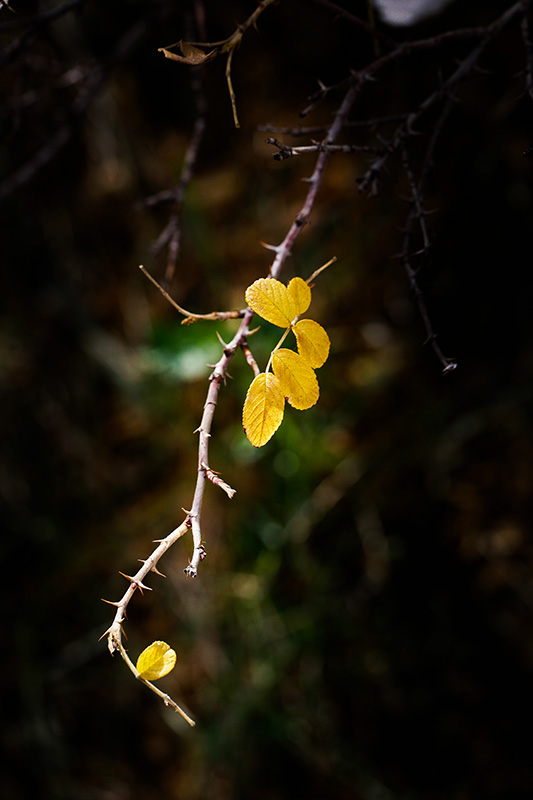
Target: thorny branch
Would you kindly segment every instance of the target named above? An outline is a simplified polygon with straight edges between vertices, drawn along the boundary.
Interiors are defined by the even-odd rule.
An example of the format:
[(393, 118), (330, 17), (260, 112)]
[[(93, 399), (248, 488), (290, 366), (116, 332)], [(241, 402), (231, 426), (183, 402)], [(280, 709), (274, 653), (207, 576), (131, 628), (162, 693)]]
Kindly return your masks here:
[(426, 222), (427, 211), (423, 208), (420, 187), (416, 183), (408, 158), (407, 151), (404, 146), (401, 156), (411, 192), (411, 203), (412, 207), (405, 230), (401, 259), (403, 265), (406, 271), (411, 289), (426, 330), (427, 337), (426, 342), (430, 344), (435, 354), (443, 366), (443, 374), (448, 374), (457, 368), (456, 362), (444, 355), (437, 341), (423, 294), (417, 280), (416, 270), (412, 266), (410, 247), (414, 224), (418, 224), (423, 241), (423, 249), (417, 254), (427, 258), (430, 247), (430, 239)]
[[(124, 659), (125, 651), (122, 642), (122, 625), (126, 618), (127, 607), (137, 588), (146, 590), (143, 581), (149, 571), (153, 571), (163, 554), (190, 529), (193, 540), (193, 553), (184, 573), (189, 577), (196, 577), (200, 561), (207, 555), (202, 539), (201, 516), (206, 483), (209, 480), (218, 485), (232, 498), (235, 491), (221, 480), (209, 467), (209, 442), (214, 414), (221, 385), (225, 381), (229, 365), (238, 349), (242, 349), (248, 362), (255, 371), (257, 367), (247, 344), (253, 312), (249, 307), (244, 312), (239, 327), (232, 340), (224, 346), (223, 353), (209, 377), (209, 387), (200, 424), (196, 432), (199, 434), (197, 479), (191, 508), (182, 524), (158, 544), (157, 548), (134, 576), (128, 578), (130, 586), (118, 603), (111, 603), (117, 606), (114, 622), (107, 632), (108, 646), (111, 652), (119, 651)], [(281, 244), (277, 246), (268, 246), (277, 253), (269, 272), (272, 277), (278, 276), (294, 242), (308, 221), (324, 176), (325, 167), (330, 154), (324, 148), (318, 156), (314, 172), (309, 181), (309, 187), (303, 206)], [(323, 142), (329, 145), (334, 143), (354, 103), (360, 87), (358, 83), (350, 87), (339, 108)], [(179, 706), (168, 698), (164, 701), (187, 718)], [(125, 659), (130, 669), (136, 671), (129, 659)], [(150, 688), (154, 687), (146, 681)]]
[(169, 695), (162, 692), (151, 682), (141, 679), (135, 666), (129, 657), (122, 641), (122, 625), (127, 616), (126, 611), (130, 601), (137, 590), (142, 593), (146, 590), (152, 589), (143, 583), (150, 570), (164, 578), (165, 576), (158, 570), (157, 565), (160, 559), (169, 548), (190, 529), (191, 525), (188, 515), (183, 523), (164, 539), (159, 541), (158, 546), (146, 560), (142, 562), (142, 567), (132, 576), (122, 574), (129, 582), (129, 587), (119, 601), (115, 602), (105, 600), (105, 602), (117, 608), (112, 625), (102, 636), (107, 636), (109, 652), (113, 654), (118, 651), (136, 678), (141, 680), (164, 701), (165, 705), (171, 707), (178, 713), (193, 727), (194, 722)]
[[(454, 31), (424, 40), (401, 44), (362, 69), (352, 72), (348, 78), (330, 87), (320, 84), (320, 90), (310, 98), (311, 104), (301, 113), (306, 114), (334, 90), (343, 89), (344, 95), (331, 123), (327, 128), (283, 129), (294, 135), (307, 135), (325, 130), (324, 138), (308, 146), (290, 147), (273, 138), (267, 141), (278, 149), (278, 160), (298, 155), (318, 153), (303, 204), (282, 241), (277, 245), (265, 245), (276, 254), (269, 270), (270, 277), (279, 276), (296, 240), (309, 221), (330, 157), (339, 152), (374, 152), (376, 157), (360, 181), (360, 190), (370, 189), (370, 194), (376, 194), (378, 181), (388, 159), (394, 154), (399, 154), (410, 192), (408, 217), (400, 256), (426, 330), (427, 337), (446, 374), (456, 368), (455, 362), (445, 356), (439, 348), (413, 263), (413, 257), (427, 259), (432, 240), (426, 221), (428, 212), (424, 206), (424, 187), (432, 166), (436, 144), (452, 105), (454, 92), (474, 69), (487, 46), (505, 25), (525, 10), (523, 3), (517, 2), (488, 27)], [(200, 424), (196, 431), (199, 435), (197, 476), (192, 505), (181, 525), (157, 543), (157, 547), (134, 576), (125, 576), (130, 585), (119, 602), (112, 603), (117, 609), (113, 623), (107, 632), (109, 650), (113, 653), (118, 650), (134, 674), (138, 675), (122, 644), (122, 626), (126, 618), (127, 607), (137, 589), (141, 591), (149, 589), (143, 582), (150, 571), (160, 574), (157, 565), (160, 559), (175, 542), (190, 530), (193, 541), (193, 552), (185, 573), (189, 578), (197, 575), (199, 563), (206, 555), (202, 536), (201, 515), (207, 480), (217, 485), (231, 498), (235, 492), (209, 465), (209, 441), (220, 389), (227, 376), (229, 365), (237, 350), (241, 350), (256, 375), (259, 370), (248, 344), (253, 313), (250, 308), (236, 312), (214, 312), (203, 315), (192, 314), (176, 304), (161, 285), (142, 268), (149, 279), (187, 320), (240, 318), (240, 324), (232, 340), (223, 346), (223, 352), (209, 377), (209, 386)], [(348, 118), (361, 92), (380, 70), (416, 52), (455, 42), (475, 40), (475, 46), (449, 77), (412, 112), (394, 117), (385, 117), (350, 123)], [(427, 112), (442, 101), (444, 105), (431, 136), (417, 181), (409, 159), (408, 146), (417, 124)], [(349, 127), (363, 127), (373, 131), (381, 125), (396, 123), (397, 127), (392, 136), (375, 148), (337, 144), (340, 133)], [(201, 46), (216, 47), (228, 53), (227, 74), (234, 113), (235, 103), (230, 80), (231, 57), (246, 28), (253, 24), (259, 13), (270, 4), (270, 0), (264, 0), (248, 21), (226, 40)], [(198, 141), (190, 145), (180, 183), (174, 192), (149, 199), (155, 203), (166, 199), (179, 204), (196, 157)], [(531, 92), (530, 29), (523, 23), (524, 38), (528, 48), (528, 88)], [(194, 724), (173, 700), (146, 682), (169, 705)], [(422, 248), (413, 253), (413, 241), (417, 234), (422, 240)], [(327, 7), (334, 8), (334, 3), (317, 0)], [(284, 130), (271, 127), (272, 133)]]
[[(419, 41), (402, 43), (360, 70), (352, 72), (351, 78), (331, 86), (320, 83), (320, 89), (309, 98), (311, 102), (300, 115), (306, 115), (329, 94), (347, 82), (360, 88), (386, 67), (416, 52), (431, 50), (453, 43), (473, 40), (477, 43), (448, 78), (422, 101), (414, 111), (399, 115), (352, 122), (344, 120), (343, 127), (375, 129), (381, 125), (397, 122), (396, 130), (388, 140), (380, 139), (380, 147), (352, 144), (336, 145), (327, 139), (304, 146), (290, 146), (271, 136), (265, 141), (278, 149), (273, 158), (279, 161), (312, 152), (343, 153), (375, 152), (376, 157), (362, 176), (358, 179), (359, 191), (369, 190), (370, 197), (378, 193), (378, 184), (384, 168), (391, 156), (398, 153), (411, 191), (411, 208), (405, 230), (401, 259), (407, 274), (410, 286), (426, 330), (426, 342), (430, 343), (446, 374), (456, 368), (456, 363), (442, 353), (436, 338), (424, 298), (416, 277), (417, 271), (412, 264), (412, 255), (422, 256), (426, 263), (431, 245), (426, 219), (427, 213), (423, 207), (423, 188), (431, 169), (435, 147), (454, 100), (454, 93), (477, 66), (482, 53), (506, 25), (522, 13), (522, 31), (527, 53), (527, 65), (526, 78), (528, 90), (533, 95), (533, 53), (530, 22), (523, 2), (517, 2), (496, 20), (486, 27), (458, 29)], [(444, 100), (444, 106), (432, 133), (417, 185), (407, 157), (407, 142), (418, 133), (416, 126), (432, 108)], [(314, 134), (319, 128), (277, 128), (273, 126), (263, 126), (262, 130), (300, 136)], [(416, 223), (422, 236), (422, 249), (415, 253), (411, 253), (411, 242)], [(316, 0), (329, 8), (335, 5), (325, 0)], [(350, 18), (349, 14), (342, 13), (343, 17)], [(356, 25), (361, 21), (354, 19)]]

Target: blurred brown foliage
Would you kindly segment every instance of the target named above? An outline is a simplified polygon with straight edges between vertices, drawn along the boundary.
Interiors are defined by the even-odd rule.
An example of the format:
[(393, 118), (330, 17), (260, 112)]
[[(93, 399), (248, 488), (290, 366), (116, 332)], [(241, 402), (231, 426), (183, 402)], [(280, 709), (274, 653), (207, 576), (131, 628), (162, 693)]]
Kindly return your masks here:
[[(179, 652), (177, 669), (161, 682), (199, 722), (192, 731), (139, 685), (99, 639), (113, 616), (99, 598), (118, 599), (125, 573), (180, 521), (194, 488), (198, 426), (211, 363), (234, 323), (185, 326), (136, 269), (140, 262), (161, 276), (165, 256), (151, 257), (150, 247), (166, 223), (167, 208), (145, 209), (142, 199), (176, 182), (195, 116), (189, 69), (164, 59), (156, 50), (187, 34), (193, 2), (86, 2), (23, 40), (23, 17), (49, 10), (51, 3), (13, 2), (0, 10), (0, 34), (3, 39), (0, 168), (4, 180), (25, 165), (69, 119), (78, 84), (103, 70), (101, 83), (59, 154), (10, 195), (1, 207), (2, 246), (0, 348), (0, 501), (3, 521), (2, 754), (0, 793), (4, 800), (257, 799), (298, 797), (379, 800), (518, 800), (533, 795), (530, 727), (533, 668), (532, 413), (531, 159), (532, 101), (523, 92), (524, 53), (517, 25), (503, 33), (484, 55), (482, 67), (461, 89), (439, 145), (433, 184), (432, 260), (419, 277), (443, 349), (460, 362), (455, 374), (444, 377), (429, 350), (398, 259), (407, 189), (393, 163), (374, 199), (357, 194), (356, 180), (367, 167), (364, 155), (332, 158), (311, 222), (292, 254), (291, 269), (304, 277), (335, 254), (339, 261), (317, 281), (311, 313), (332, 333), (332, 355), (321, 373), (322, 397), (306, 415), (292, 411), (265, 450), (251, 449), (240, 427), (240, 412), (251, 371), (238, 357), (216, 412), (211, 464), (238, 491), (233, 501), (209, 486), (203, 525), (208, 554), (196, 582), (183, 577), (190, 542), (179, 543), (160, 565), (168, 580), (153, 577), (153, 592), (134, 599), (126, 629), (133, 656), (153, 639), (165, 639)], [(269, 253), (258, 242), (279, 242), (300, 207), (313, 156), (274, 162), (259, 124), (296, 125), (318, 78), (332, 84), (374, 57), (372, 38), (316, 3), (279, 1), (247, 35), (234, 59), (233, 74), (242, 128), (234, 130), (221, 61), (203, 67), (208, 106), (207, 131), (184, 206), (182, 255), (171, 292), (182, 305), (199, 312), (242, 307), (245, 286), (268, 271)], [(425, 53), (382, 76), (364, 96), (360, 116), (398, 112), (419, 103), (440, 69), (439, 56)], [(415, 30), (389, 31), (404, 39), (492, 21), (507, 5), (495, 0), (455, 5)], [(255, 3), (204, 1), (210, 40), (223, 39), (252, 12)], [(253, 345), (259, 362), (270, 351), (272, 334), (263, 326)], [(328, 123), (338, 95), (317, 108), (308, 124)], [(133, 29), (132, 44), (117, 54), (117, 43)]]

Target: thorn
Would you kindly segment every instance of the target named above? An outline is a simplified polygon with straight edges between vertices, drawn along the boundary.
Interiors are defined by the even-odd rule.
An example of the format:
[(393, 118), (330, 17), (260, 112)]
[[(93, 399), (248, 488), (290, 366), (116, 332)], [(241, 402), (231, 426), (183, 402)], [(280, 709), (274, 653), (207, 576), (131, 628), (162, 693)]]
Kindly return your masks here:
[[(155, 565), (151, 565), (150, 571), (154, 572), (162, 577), (166, 578), (167, 576), (160, 572)], [(143, 559), (138, 559), (138, 561), (144, 564), (148, 561)]]
[(141, 591), (142, 595), (144, 590), (152, 591), (151, 587), (146, 586), (142, 582), (137, 580), (133, 577), (127, 575), (119, 571), (119, 575), (120, 574), (128, 580), (130, 581), (130, 583)]
[(452, 372), (457, 368), (458, 364), (455, 362), (450, 362), (443, 370), (442, 374), (444, 375), (448, 374)]
[[(217, 337), (219, 341), (222, 345), (225, 350), (229, 347), (228, 346), (227, 343), (223, 340), (218, 331), (215, 331)], [(214, 368), (217, 365), (207, 365)]]
[(120, 602), (109, 601), (103, 598), (100, 598), (102, 602), (113, 606), (118, 608), (122, 605), (121, 604)]
[(248, 332), (248, 336), (250, 336), (258, 332), (261, 328), (261, 326), (259, 326)]
[(266, 249), (278, 253), (280, 249), (280, 245), (276, 246), (267, 244), (259, 240), (259, 244)]
[(193, 431), (193, 435), (194, 434), (201, 432), (202, 429), (201, 426), (199, 427)]

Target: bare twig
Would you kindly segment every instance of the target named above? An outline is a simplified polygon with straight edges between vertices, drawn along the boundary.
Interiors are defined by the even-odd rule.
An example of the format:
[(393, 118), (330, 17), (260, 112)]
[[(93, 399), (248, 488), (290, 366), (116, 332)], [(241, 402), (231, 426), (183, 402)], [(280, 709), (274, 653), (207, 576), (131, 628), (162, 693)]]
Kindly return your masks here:
[(373, 75), (385, 66), (418, 50), (427, 49), (462, 39), (476, 38), (481, 40), (446, 81), (423, 101), (416, 110), (408, 114), (405, 120), (400, 124), (395, 133), (383, 149), (382, 153), (359, 180), (359, 191), (366, 191), (369, 187), (372, 197), (377, 191), (377, 180), (389, 156), (400, 149), (407, 138), (413, 134), (419, 121), (437, 102), (450, 97), (455, 89), (467, 78), (477, 65), (480, 57), (488, 45), (508, 23), (522, 11), (522, 2), (517, 2), (489, 26), (484, 27), (454, 31), (427, 39), (400, 45), (397, 50), (378, 59), (359, 73), (368, 76)]
[(219, 477), (219, 474), (209, 468), (207, 464), (203, 463), (201, 466), (205, 471), (207, 479), (211, 481), (215, 485), (219, 486), (227, 495), (231, 500), (237, 491), (231, 487)]
[(260, 369), (255, 359), (247, 342), (243, 341), (241, 344), (241, 348), (248, 364), (249, 364), (253, 371), (256, 377), (260, 373)]
[(184, 573), (190, 577), (196, 577), (199, 562), (206, 555), (203, 547), (200, 520), (206, 482), (208, 478), (205, 467), (209, 462), (208, 454), (212, 423), (221, 384), (225, 380), (228, 367), (236, 351), (246, 340), (249, 331), (249, 327), (253, 314), (252, 310), (248, 308), (245, 312), (237, 332), (229, 344), (225, 347), (222, 355), (209, 378), (210, 383), (200, 425), (197, 431), (199, 435), (197, 480), (191, 510), (188, 514), (192, 524), (193, 543), (194, 547), (192, 557)]
[(306, 284), (307, 282), (311, 287), (315, 278), (330, 266), (336, 262), (337, 258), (338, 257), (334, 256), (327, 262), (317, 269), (306, 279)]
[(276, 138), (270, 137), (264, 141), (278, 148), (278, 152), (274, 154), (273, 158), (279, 161), (284, 160), (293, 156), (317, 152), (340, 153), (348, 154), (359, 153), (382, 153), (382, 148), (349, 144), (343, 145), (328, 144), (321, 142), (315, 142), (311, 145), (305, 146), (287, 146)]
[[(270, 270), (270, 274), (273, 278), (278, 276), (286, 259), (290, 254), (291, 248), (300, 233), (308, 221), (323, 179), (324, 173), (329, 156), (327, 149), (323, 149), (318, 156), (312, 176), (308, 179), (309, 187), (304, 203), (301, 209), (282, 242), (275, 249), (276, 255)], [(354, 76), (331, 125), (323, 142), (324, 146), (334, 144), (361, 89), (363, 81), (359, 76)]]
[(216, 311), (205, 314), (198, 314), (188, 311), (175, 302), (168, 293), (145, 268), (142, 264), (138, 267), (142, 272), (160, 292), (171, 305), (181, 314), (186, 318), (181, 323), (187, 325), (197, 320), (210, 320), (212, 321), (243, 318), (245, 311), (232, 311), (218, 312)]
[(412, 267), (410, 247), (412, 236), (412, 229), (415, 221), (419, 226), (423, 241), (423, 248), (420, 254), (427, 258), (430, 247), (430, 240), (426, 222), (427, 213), (423, 208), (420, 186), (416, 184), (415, 179), (409, 161), (406, 148), (402, 147), (402, 161), (407, 178), (411, 193), (411, 210), (405, 232), (401, 260), (407, 274), (410, 286), (426, 331), (426, 343), (430, 344), (435, 354), (443, 366), (443, 374), (447, 374), (456, 369), (457, 363), (452, 359), (445, 356), (437, 342), (436, 334), (433, 328), (425, 300), (417, 279), (416, 270)]

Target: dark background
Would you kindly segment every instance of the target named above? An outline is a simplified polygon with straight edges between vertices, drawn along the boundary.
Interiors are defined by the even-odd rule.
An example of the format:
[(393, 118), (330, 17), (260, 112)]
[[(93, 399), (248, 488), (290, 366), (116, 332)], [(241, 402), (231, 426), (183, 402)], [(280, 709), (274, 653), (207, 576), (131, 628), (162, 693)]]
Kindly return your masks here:
[[(399, 157), (390, 157), (376, 198), (357, 193), (357, 181), (370, 163), (366, 155), (332, 157), (309, 225), (299, 238), (282, 279), (308, 274), (334, 255), (339, 261), (317, 280), (310, 312), (331, 333), (332, 353), (319, 375), (322, 392), (318, 405), (305, 413), (291, 410), (268, 446), (255, 451), (243, 436), (239, 414), (252, 371), (236, 356), (216, 411), (209, 461), (238, 492), (231, 502), (213, 485), (206, 492), (203, 526), (208, 555), (195, 582), (182, 575), (192, 543), (184, 539), (159, 563), (168, 580), (152, 576), (153, 592), (133, 598), (125, 628), (132, 658), (154, 639), (164, 639), (179, 652), (176, 670), (160, 682), (198, 721), (193, 730), (135, 681), (118, 656), (111, 658), (101, 637), (114, 615), (99, 599), (118, 600), (125, 587), (118, 570), (131, 574), (159, 539), (181, 522), (195, 485), (197, 428), (207, 389), (208, 366), (221, 354), (215, 331), (230, 339), (236, 323), (180, 325), (180, 318), (137, 270), (140, 262), (161, 278), (166, 257), (150, 249), (168, 220), (168, 207), (144, 208), (143, 198), (176, 184), (195, 117), (190, 68), (165, 60), (156, 48), (175, 42), (191, 27), (191, 3), (91, 1), (38, 30), (18, 23), (53, 4), (14, 1), (0, 11), (1, 169), (7, 196), (0, 208), (1, 249), (0, 394), (3, 628), (0, 665), (2, 700), (0, 795), (7, 800), (239, 799), (296, 797), (378, 800), (517, 800), (533, 796), (531, 724), (533, 663), (532, 432), (532, 162), (523, 154), (533, 142), (533, 101), (525, 92), (525, 49), (517, 19), (502, 32), (455, 95), (457, 102), (443, 129), (425, 202), (434, 239), (431, 256), (418, 275), (442, 349), (460, 365), (447, 377), (429, 347), (399, 259), (409, 194)], [(179, 303), (198, 312), (243, 307), (245, 286), (268, 271), (271, 256), (258, 242), (280, 243), (302, 204), (315, 155), (275, 163), (259, 124), (328, 124), (343, 94), (336, 91), (305, 120), (298, 117), (320, 80), (331, 85), (375, 58), (372, 37), (315, 2), (282, 2), (266, 10), (235, 56), (232, 71), (242, 129), (234, 130), (221, 57), (202, 69), (208, 107), (206, 134), (183, 210), (181, 259), (170, 291)], [(369, 84), (350, 118), (360, 120), (414, 109), (473, 47), (468, 42), (413, 55)], [(511, 4), (493, 1), (456, 4), (416, 29), (381, 29), (399, 40), (437, 35), (448, 29), (488, 24)], [(223, 39), (255, 9), (255, 2), (208, 2), (204, 6), (209, 40)], [(56, 157), (11, 191), (9, 180), (72, 121), (72, 135)], [(81, 118), (73, 119), (80, 75), (94, 76), (104, 64), (110, 69)], [(265, 324), (252, 342), (262, 369), (277, 335)], [(435, 118), (428, 118), (408, 147), (417, 169)], [(353, 129), (341, 141), (374, 142), (395, 129)], [(116, 43), (136, 25), (134, 42), (119, 52)], [(366, 19), (366, 2), (351, 9)]]

